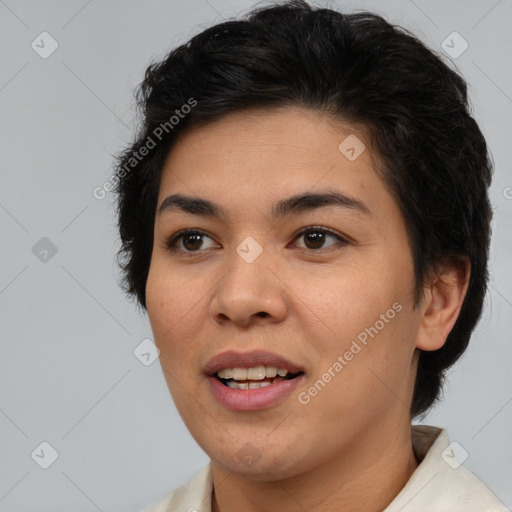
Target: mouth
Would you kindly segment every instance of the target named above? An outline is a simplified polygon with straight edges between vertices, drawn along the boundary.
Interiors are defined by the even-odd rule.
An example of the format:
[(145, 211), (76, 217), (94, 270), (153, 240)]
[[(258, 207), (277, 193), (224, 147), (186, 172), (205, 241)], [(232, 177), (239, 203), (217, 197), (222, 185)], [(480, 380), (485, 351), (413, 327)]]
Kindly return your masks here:
[(259, 365), (247, 368), (224, 368), (217, 371), (214, 375), (220, 382), (231, 389), (235, 389), (246, 390), (263, 388), (287, 380), (291, 380), (305, 373), (301, 371), (294, 373), (290, 373), (286, 368), (279, 368), (272, 366)]
[(210, 383), (210, 388), (214, 396), (221, 405), (232, 410), (255, 410), (269, 408), (284, 400), (297, 386), (305, 377), (305, 370), (298, 365), (279, 355), (264, 351), (255, 351), (244, 353), (230, 351), (217, 355), (209, 361), (204, 369)]

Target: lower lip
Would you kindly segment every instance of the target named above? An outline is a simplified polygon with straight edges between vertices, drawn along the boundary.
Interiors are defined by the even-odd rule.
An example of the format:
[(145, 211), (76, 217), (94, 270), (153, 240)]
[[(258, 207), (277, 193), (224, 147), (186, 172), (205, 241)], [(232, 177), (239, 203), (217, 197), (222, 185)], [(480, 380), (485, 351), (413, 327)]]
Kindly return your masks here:
[(217, 401), (227, 409), (240, 411), (257, 410), (267, 409), (275, 405), (291, 394), (306, 375), (302, 374), (292, 379), (279, 381), (268, 386), (254, 389), (243, 390), (230, 388), (218, 380), (216, 377), (208, 376), (212, 392)]

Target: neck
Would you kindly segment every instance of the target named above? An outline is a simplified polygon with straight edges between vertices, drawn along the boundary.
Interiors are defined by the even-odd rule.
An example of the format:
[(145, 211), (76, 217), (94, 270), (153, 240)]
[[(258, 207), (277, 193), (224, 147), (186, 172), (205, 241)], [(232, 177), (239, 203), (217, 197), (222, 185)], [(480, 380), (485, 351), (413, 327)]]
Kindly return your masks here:
[(301, 510), (316, 512), (339, 510), (346, 512), (380, 512), (388, 506), (405, 485), (418, 465), (412, 448), (411, 433), (411, 426), (408, 422), (400, 427), (389, 428), (384, 431), (381, 424), (359, 436), (357, 446), (344, 447), (343, 451), (324, 463), (307, 472), (288, 478), (277, 480), (270, 479), (270, 468), (268, 481), (252, 480), (248, 477), (231, 472), (212, 461), (214, 492), (212, 499), (212, 512), (232, 512), (240, 510), (251, 512), (264, 510), (270, 512), (294, 512)]

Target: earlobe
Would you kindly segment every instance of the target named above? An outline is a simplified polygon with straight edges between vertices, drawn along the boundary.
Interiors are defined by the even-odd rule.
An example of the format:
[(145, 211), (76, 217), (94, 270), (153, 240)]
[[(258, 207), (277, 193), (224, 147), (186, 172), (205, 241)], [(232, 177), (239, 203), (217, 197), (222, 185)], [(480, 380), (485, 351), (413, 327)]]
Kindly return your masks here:
[(470, 263), (466, 257), (459, 257), (443, 267), (425, 288), (425, 292), (422, 307), (422, 315), (420, 327), (418, 333), (416, 347), (422, 350), (429, 351), (437, 350), (443, 346), (459, 315), (468, 288), (470, 273)]

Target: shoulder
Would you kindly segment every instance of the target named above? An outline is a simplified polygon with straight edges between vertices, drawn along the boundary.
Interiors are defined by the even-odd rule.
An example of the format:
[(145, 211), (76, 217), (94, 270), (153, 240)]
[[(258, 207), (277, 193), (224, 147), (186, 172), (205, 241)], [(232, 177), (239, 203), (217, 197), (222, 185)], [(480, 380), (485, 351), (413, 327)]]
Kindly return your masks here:
[(211, 497), (212, 487), (211, 462), (198, 472), (191, 481), (179, 487), (165, 496), (159, 501), (145, 508), (141, 512), (211, 512)]
[(412, 432), (414, 450), (421, 462), (405, 486), (392, 503), (386, 508), (385, 512), (447, 512), (508, 512), (507, 508), (481, 480), (458, 461), (453, 450), (453, 443), (449, 443), (448, 436), (445, 430), (435, 427), (414, 425)]

